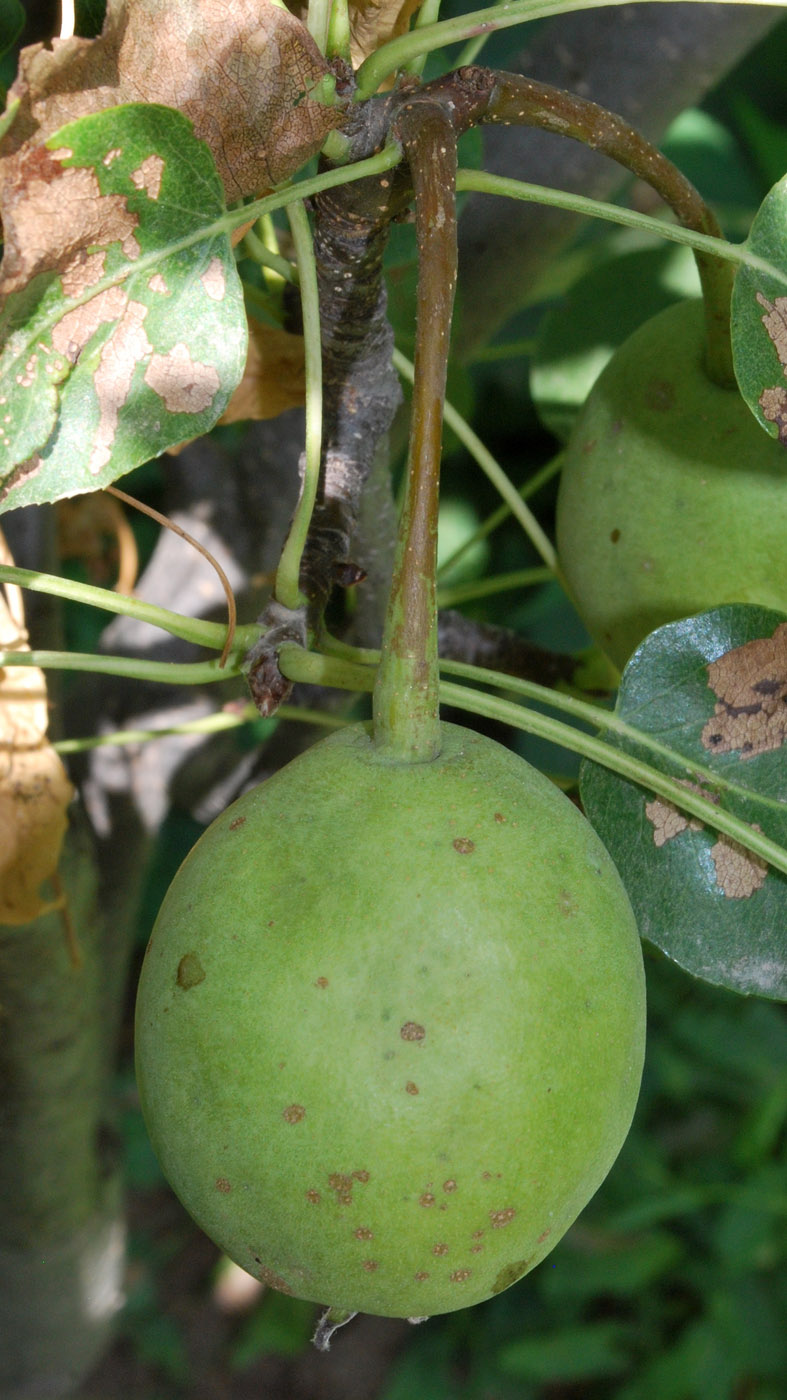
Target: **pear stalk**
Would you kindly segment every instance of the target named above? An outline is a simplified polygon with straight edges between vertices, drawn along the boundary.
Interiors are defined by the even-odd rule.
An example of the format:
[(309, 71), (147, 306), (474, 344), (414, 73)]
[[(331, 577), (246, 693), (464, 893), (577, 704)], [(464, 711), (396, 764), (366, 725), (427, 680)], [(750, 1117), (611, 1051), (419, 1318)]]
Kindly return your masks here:
[(414, 190), (419, 263), (414, 382), (405, 498), (400, 522), (392, 586), (384, 629), (381, 660), (373, 697), (374, 737), (378, 751), (390, 760), (411, 763), (428, 762), (439, 754), (441, 743), (439, 722), (436, 588), (437, 528), (443, 407), (457, 266), (456, 211), (456, 137), (449, 112), (440, 103), (419, 100), (405, 105), (396, 126), (410, 166)]

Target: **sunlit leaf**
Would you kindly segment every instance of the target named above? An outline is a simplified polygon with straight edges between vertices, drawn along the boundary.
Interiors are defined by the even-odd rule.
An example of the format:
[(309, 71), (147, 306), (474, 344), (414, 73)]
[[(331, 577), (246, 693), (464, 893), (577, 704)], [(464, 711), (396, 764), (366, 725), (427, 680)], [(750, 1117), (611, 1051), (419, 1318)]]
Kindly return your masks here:
[(29, 148), (17, 158), (18, 181), (7, 193), (3, 214), (7, 242), (0, 287), (6, 296), (7, 343), (0, 361), (0, 438), (4, 462), (0, 509), (48, 501), (104, 485), (173, 444), (207, 431), (221, 414), (244, 369), (246, 326), (241, 289), (227, 234), (203, 233), (224, 211), (223, 191), (208, 148), (194, 137), (189, 121), (170, 109), (140, 104), (117, 108), (81, 119), (57, 132), (44, 147)]
[[(742, 394), (757, 419), (767, 431), (787, 445), (787, 296), (782, 282), (757, 269), (742, 264), (736, 273), (732, 303), (732, 333), (735, 368)], [(750, 251), (787, 274), (787, 175), (769, 191), (754, 220), (746, 243)]]
[(16, 151), (25, 140), (39, 144), (69, 120), (119, 104), (142, 101), (177, 108), (192, 120), (196, 135), (208, 143), (229, 200), (256, 193), (292, 175), (321, 145), (328, 132), (341, 118), (341, 110), (319, 100), (319, 86), (330, 70), (304, 25), (274, 0), (109, 0), (103, 33), (95, 40), (76, 38), (31, 46), (22, 51), (18, 76), (9, 93), (22, 103), (3, 155)]
[[(615, 713), (627, 723), (687, 759), (681, 780), (724, 810), (730, 811), (787, 848), (787, 622), (781, 614), (751, 606), (731, 605), (660, 628), (639, 647), (624, 672)], [(585, 762), (580, 773), (584, 808), (615, 860), (634, 907), (642, 935), (694, 975), (744, 993), (787, 999), (787, 878), (707, 825), (595, 764)], [(648, 762), (676, 776), (670, 760), (649, 749)], [(610, 737), (610, 741), (642, 756), (637, 740)]]

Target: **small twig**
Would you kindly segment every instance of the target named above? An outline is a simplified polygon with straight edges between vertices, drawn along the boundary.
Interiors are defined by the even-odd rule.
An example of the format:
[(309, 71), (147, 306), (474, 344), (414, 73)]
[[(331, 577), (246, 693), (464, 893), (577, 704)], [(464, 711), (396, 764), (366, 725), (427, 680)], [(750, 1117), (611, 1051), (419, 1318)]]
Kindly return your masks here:
[(202, 555), (212, 565), (220, 580), (227, 600), (228, 616), (226, 639), (218, 664), (220, 669), (225, 666), (231, 650), (237, 622), (237, 610), (233, 590), (225, 572), (212, 554), (198, 541), (180, 526), (166, 516), (114, 486), (104, 488), (120, 500), (144, 513), (161, 525), (182, 538)]

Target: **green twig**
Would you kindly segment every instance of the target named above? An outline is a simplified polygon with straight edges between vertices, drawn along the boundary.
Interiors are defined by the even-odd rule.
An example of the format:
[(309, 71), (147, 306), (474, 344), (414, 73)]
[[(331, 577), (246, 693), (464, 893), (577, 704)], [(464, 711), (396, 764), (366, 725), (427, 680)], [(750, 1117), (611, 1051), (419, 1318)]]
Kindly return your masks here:
[(304, 205), (299, 203), (291, 206), (288, 212), (299, 272), (305, 353), (306, 415), (304, 464), (300, 495), (277, 569), (274, 590), (276, 601), (292, 611), (308, 604), (299, 587), (301, 561), (319, 487), (322, 437), (322, 409), (323, 405), (319, 299), (312, 233)]
[[(509, 3), (495, 5), (410, 31), (390, 41), (365, 60), (358, 71), (355, 101), (361, 101), (374, 95), (386, 77), (409, 64), (419, 56), (448, 46), (533, 20), (576, 11), (608, 7), (610, 0), (509, 0)], [(722, 0), (722, 3), (761, 3), (761, 0)], [(766, 4), (781, 5), (784, 0), (765, 0)], [(631, 0), (638, 4), (644, 0)]]
[[(503, 501), (479, 526), (438, 568), (438, 579), (456, 565), (460, 558), (478, 542), (486, 538), (513, 513), (507, 501)], [(537, 471), (519, 488), (518, 495), (524, 501), (537, 492), (561, 470), (564, 456), (562, 450)]]
[(268, 726), (265, 732), (273, 732), (281, 721), (293, 721), (331, 729), (343, 727), (349, 722), (346, 718), (304, 707), (283, 705), (269, 721), (262, 720), (256, 707), (250, 702), (237, 712), (219, 711), (196, 720), (170, 726), (136, 730), (126, 729), (106, 734), (75, 739), (57, 741), (51, 747), (61, 755), (86, 752), (99, 747), (122, 747), (151, 742), (164, 737), (194, 734), (212, 734), (251, 724)]
[[(0, 583), (6, 582), (16, 584), (29, 590), (96, 607), (111, 613), (128, 616), (161, 629), (174, 636), (210, 649), (222, 651), (226, 637), (226, 625), (188, 617), (134, 597), (71, 579), (0, 564)], [(233, 651), (243, 652), (258, 635), (258, 630), (254, 625), (236, 628)]]
[(461, 168), (457, 173), (457, 190), (484, 193), (538, 203), (570, 211), (588, 217), (599, 218), (643, 231), (738, 265), (744, 265), (787, 286), (787, 271), (751, 252), (746, 243), (733, 244), (633, 210), (576, 194), (481, 171)]
[(170, 685), (199, 685), (216, 683), (241, 674), (239, 657), (222, 668), (218, 660), (194, 663), (174, 663), (88, 653), (49, 651), (0, 652), (0, 667), (34, 666), (46, 670), (84, 671)]

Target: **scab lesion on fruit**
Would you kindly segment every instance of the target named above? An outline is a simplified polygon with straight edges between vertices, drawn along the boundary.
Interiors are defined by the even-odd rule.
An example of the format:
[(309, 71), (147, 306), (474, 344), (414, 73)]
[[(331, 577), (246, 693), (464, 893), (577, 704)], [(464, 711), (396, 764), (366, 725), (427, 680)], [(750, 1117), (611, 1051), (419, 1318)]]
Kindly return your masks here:
[(238, 816), (229, 823), (229, 830), (233, 831), (238, 829), (246, 823), (246, 816)]
[(420, 1041), (424, 1039), (426, 1034), (425, 1026), (412, 1021), (408, 1021), (401, 1026), (400, 1033), (401, 1038), (406, 1041)]
[(409, 1095), (415, 1096), (419, 1094), (419, 1087), (412, 1081), (406, 1081), (405, 1090)]
[(205, 978), (205, 973), (197, 954), (192, 952), (183, 956), (179, 961), (176, 977), (177, 985), (186, 991), (200, 984)]
[(452, 843), (454, 848), (458, 853), (463, 855), (472, 853), (475, 849), (475, 842), (471, 839), (467, 837), (456, 837)]
[(453, 1283), (461, 1283), (467, 1281), (471, 1276), (472, 1271), (469, 1269), (459, 1269), (452, 1272), (449, 1277), (449, 1281)]
[(287, 1123), (294, 1124), (303, 1120), (306, 1114), (306, 1110), (304, 1106), (296, 1103), (287, 1106), (282, 1112), (282, 1116)]
[(507, 1207), (502, 1209), (490, 1211), (489, 1215), (492, 1228), (501, 1228), (507, 1225), (516, 1215), (516, 1209), (512, 1207)]
[(231, 1184), (225, 1177), (218, 1177), (215, 1181), (214, 1185), (216, 1190), (223, 1194), (227, 1194), (231, 1192)]

